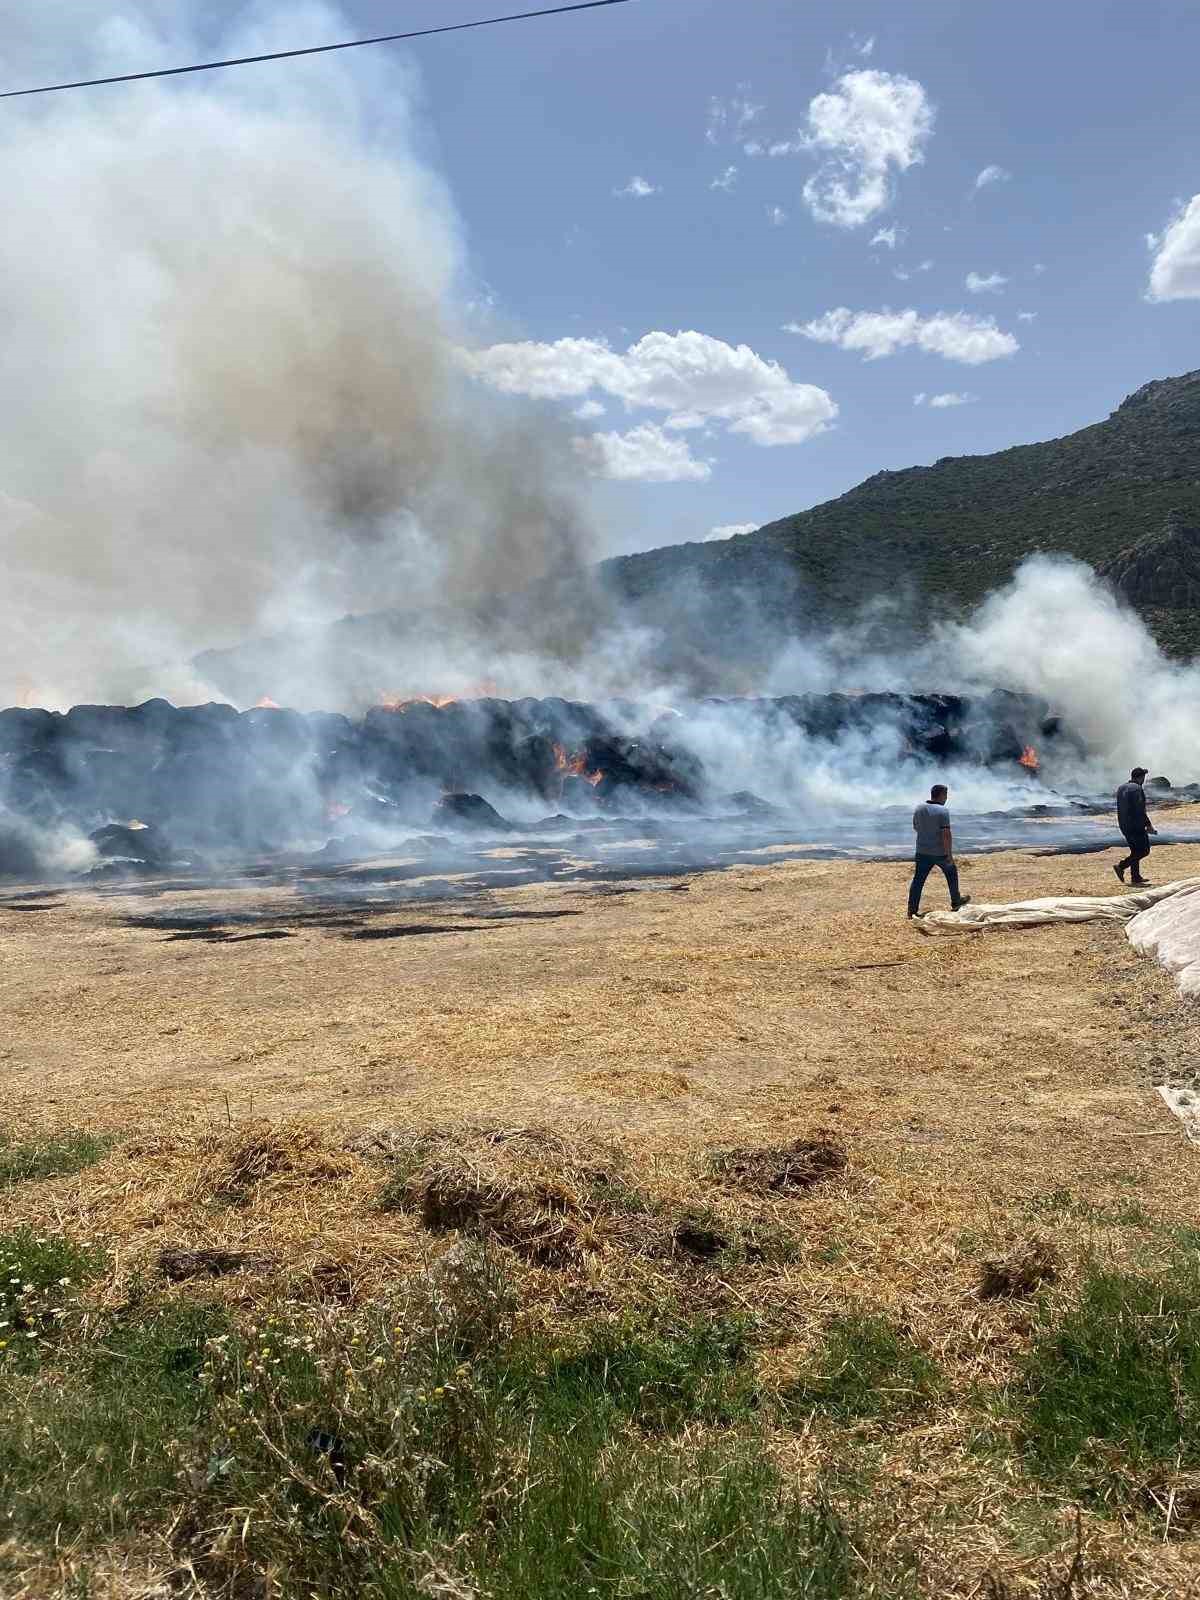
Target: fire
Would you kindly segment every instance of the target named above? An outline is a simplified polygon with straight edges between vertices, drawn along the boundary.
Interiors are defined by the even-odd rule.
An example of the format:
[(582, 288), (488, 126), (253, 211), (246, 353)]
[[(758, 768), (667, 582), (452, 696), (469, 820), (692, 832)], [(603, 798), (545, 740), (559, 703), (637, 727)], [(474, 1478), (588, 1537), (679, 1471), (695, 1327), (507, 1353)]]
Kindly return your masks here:
[(1039, 758), (1035, 748), (1027, 745), (1018, 759), (1021, 765), (1031, 772), (1036, 773), (1039, 769)]
[(440, 709), (457, 703), (458, 696), (436, 696), (425, 694), (406, 695), (382, 692), (377, 703), (381, 709), (397, 712), (403, 712), (415, 705), (422, 704)]
[(415, 705), (427, 705), (440, 709), (453, 705), (464, 699), (497, 698), (498, 686), (493, 680), (483, 680), (470, 686), (459, 694), (449, 695), (434, 695), (426, 693), (402, 693), (398, 691), (381, 691), (376, 702), (380, 708), (391, 711), (402, 712)]
[(268, 696), (263, 695), (255, 703), (254, 709), (281, 709), (278, 703)]
[(556, 743), (553, 747), (556, 769), (564, 778), (569, 776), (580, 777), (594, 787), (598, 786), (604, 779), (604, 772), (599, 770), (588, 772), (585, 754), (579, 751), (571, 757), (562, 745)]

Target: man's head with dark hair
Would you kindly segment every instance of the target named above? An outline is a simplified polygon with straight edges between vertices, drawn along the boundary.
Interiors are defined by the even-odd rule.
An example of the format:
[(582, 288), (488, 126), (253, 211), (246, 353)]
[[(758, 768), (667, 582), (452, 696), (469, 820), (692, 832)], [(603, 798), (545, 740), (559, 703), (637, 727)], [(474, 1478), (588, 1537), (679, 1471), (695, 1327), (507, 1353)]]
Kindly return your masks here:
[(936, 784), (932, 786), (930, 793), (930, 800), (934, 803), (944, 803), (948, 794), (947, 786), (943, 784)]
[(1131, 779), (1135, 782), (1141, 783), (1147, 775), (1147, 769), (1139, 767), (1135, 767), (1131, 772)]

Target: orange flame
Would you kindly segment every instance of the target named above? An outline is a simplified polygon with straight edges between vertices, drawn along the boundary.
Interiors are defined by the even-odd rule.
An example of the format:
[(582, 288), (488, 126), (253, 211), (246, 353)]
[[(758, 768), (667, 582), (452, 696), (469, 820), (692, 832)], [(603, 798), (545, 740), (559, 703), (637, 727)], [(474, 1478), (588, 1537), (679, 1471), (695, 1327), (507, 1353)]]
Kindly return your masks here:
[(1027, 745), (1019, 758), (1019, 764), (1035, 774), (1039, 769), (1039, 758), (1035, 748)]
[(585, 756), (581, 751), (571, 756), (562, 745), (556, 743), (553, 747), (556, 771), (564, 778), (569, 776), (580, 777), (594, 787), (598, 786), (604, 779), (604, 773), (600, 770), (589, 772)]
[(255, 702), (254, 709), (281, 709), (278, 703), (269, 697), (264, 695)]
[(462, 699), (495, 698), (498, 692), (498, 685), (493, 680), (483, 680), (470, 686), (460, 694), (450, 695), (433, 695), (426, 693), (403, 693), (399, 691), (381, 691), (376, 702), (381, 709), (402, 712), (415, 705), (429, 705), (439, 709), (458, 703)]
[(377, 703), (381, 709), (397, 712), (403, 712), (415, 705), (421, 704), (440, 709), (456, 703), (458, 696), (434, 696), (426, 694), (404, 695), (393, 692), (381, 692)]

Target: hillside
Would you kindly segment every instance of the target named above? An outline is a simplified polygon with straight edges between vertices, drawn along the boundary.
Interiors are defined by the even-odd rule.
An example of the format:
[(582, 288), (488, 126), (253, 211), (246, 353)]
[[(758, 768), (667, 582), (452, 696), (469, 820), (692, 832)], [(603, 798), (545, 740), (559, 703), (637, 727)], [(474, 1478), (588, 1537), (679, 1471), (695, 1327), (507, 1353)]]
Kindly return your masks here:
[[(1199, 371), (1147, 384), (1125, 400), (1106, 420), (1057, 440), (1011, 448), (991, 455), (943, 458), (932, 466), (880, 472), (839, 498), (727, 541), (661, 549), (605, 563), (606, 577), (618, 593), (651, 612), (687, 578), (716, 594), (747, 590), (759, 596), (769, 619), (781, 619), (788, 610), (832, 621), (849, 615), (866, 598), (918, 585), (930, 599), (957, 610), (976, 604), (1033, 551), (1063, 551), (1099, 568), (1142, 543), (1159, 539), (1173, 511), (1186, 523), (1200, 524), (1200, 375)], [(1160, 642), (1174, 653), (1200, 653), (1200, 616), (1185, 585), (1175, 599), (1159, 594), (1143, 609)], [(794, 580), (776, 589), (781, 571)]]
[(914, 641), (933, 618), (961, 614), (1006, 580), (1025, 557), (1036, 552), (1067, 552), (1104, 572), (1144, 617), (1164, 649), (1177, 656), (1200, 655), (1200, 558), (1191, 529), (1200, 525), (1200, 375), (1199, 371), (1147, 384), (1124, 401), (1106, 420), (1059, 439), (980, 456), (946, 457), (931, 466), (880, 472), (839, 498), (729, 540), (672, 546), (604, 562), (595, 573), (577, 573), (495, 601), (472, 616), (384, 611), (342, 620), (317, 638), (261, 640), (196, 660), (205, 679), (235, 699), (251, 703), (268, 688), (275, 699), (302, 697), (312, 657), (320, 657), (330, 694), (371, 699), (387, 681), (386, 664), (399, 656), (442, 661), (464, 625), (500, 659), (505, 650), (529, 648), (581, 657), (607, 641), (615, 618), (634, 621), (659, 640), (654, 664), (700, 693), (753, 692), (785, 641), (807, 630), (823, 631), (860, 617), (865, 602), (898, 595), (904, 603), (874, 617), (870, 644), (884, 648)]

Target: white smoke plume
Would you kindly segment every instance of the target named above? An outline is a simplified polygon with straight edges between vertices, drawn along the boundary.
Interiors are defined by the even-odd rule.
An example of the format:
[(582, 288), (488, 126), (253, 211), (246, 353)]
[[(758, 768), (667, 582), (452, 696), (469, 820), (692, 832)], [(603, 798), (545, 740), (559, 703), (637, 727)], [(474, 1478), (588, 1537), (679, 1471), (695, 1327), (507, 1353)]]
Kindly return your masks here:
[(1140, 764), (1179, 783), (1200, 780), (1200, 665), (1175, 663), (1164, 656), (1143, 621), (1087, 565), (1063, 556), (1036, 556), (1024, 562), (1009, 583), (986, 598), (967, 624), (943, 626), (929, 655), (930, 666), (942, 659), (951, 678), (970, 686), (995, 683), (1047, 698), (1092, 753), (1089, 770), (1076, 776), (1106, 782)]
[[(419, 90), (401, 54), (383, 50), (269, 64), (169, 82), (114, 86), (7, 103), (0, 112), (0, 186), (8, 199), (0, 247), (0, 526), (6, 580), (0, 598), (0, 703), (64, 705), (166, 694), (185, 701), (212, 696), (209, 687), (169, 668), (197, 651), (391, 605), (468, 604), (580, 565), (591, 551), (568, 444), (544, 422), (467, 384), (456, 362), (469, 290), (458, 223), (444, 187), (420, 157)], [(135, 69), (353, 36), (348, 20), (323, 3), (250, 5), (231, 34), (204, 33), (200, 4), (161, 0), (5, 7), (5, 76), (12, 82)]]

